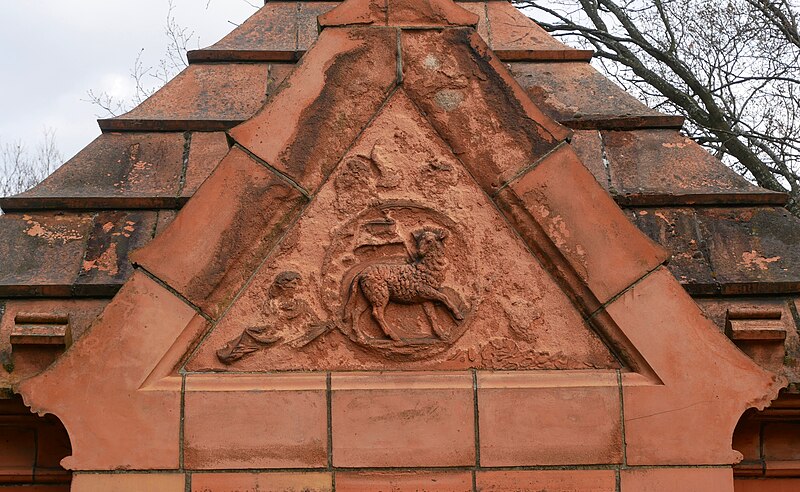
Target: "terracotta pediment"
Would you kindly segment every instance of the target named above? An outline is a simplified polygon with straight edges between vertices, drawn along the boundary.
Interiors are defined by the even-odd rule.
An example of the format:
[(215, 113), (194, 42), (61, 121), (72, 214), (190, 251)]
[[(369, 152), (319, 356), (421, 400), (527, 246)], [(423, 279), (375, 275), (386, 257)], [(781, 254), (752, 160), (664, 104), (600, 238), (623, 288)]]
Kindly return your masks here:
[[(162, 234), (130, 257), (138, 270), (85, 336), (45, 372), (18, 387), (33, 410), (58, 414), (73, 437), (74, 456), (66, 464), (79, 470), (280, 468), (461, 467), (730, 464), (738, 457), (729, 447), (732, 429), (745, 408), (767, 404), (783, 382), (755, 365), (716, 330), (663, 265), (669, 255), (635, 228), (573, 150), (570, 131), (542, 113), (473, 29), (472, 15), (448, 1), (379, 3), (349, 0), (320, 20), (324, 31), (275, 94), (254, 117), (229, 131), (230, 151)], [(703, 433), (702, 446), (667, 437)], [(415, 431), (431, 436), (429, 445), (413, 440)], [(270, 419), (252, 418), (263, 406)]]

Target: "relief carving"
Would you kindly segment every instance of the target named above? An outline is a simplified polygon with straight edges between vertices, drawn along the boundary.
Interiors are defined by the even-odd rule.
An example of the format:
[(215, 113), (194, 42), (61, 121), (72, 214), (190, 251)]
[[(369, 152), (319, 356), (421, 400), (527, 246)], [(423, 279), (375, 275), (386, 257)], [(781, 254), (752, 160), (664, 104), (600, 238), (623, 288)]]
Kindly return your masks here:
[[(410, 203), (390, 203), (369, 209), (337, 230), (321, 268), (321, 282), (318, 301), (329, 316), (322, 322), (302, 296), (314, 293), (299, 287), (302, 280), (297, 272), (285, 271), (277, 275), (269, 289), (263, 315), (269, 322), (263, 326), (250, 327), (217, 351), (218, 360), (230, 364), (253, 352), (280, 344), (300, 349), (332, 330), (338, 330), (364, 349), (377, 352), (388, 358), (419, 359), (444, 351), (465, 332), (470, 311), (461, 293), (446, 284), (461, 280), (460, 291), (469, 293), (470, 305), (476, 306), (477, 281), (470, 275), (469, 258), (462, 239), (455, 234), (456, 224), (438, 212)], [(455, 276), (449, 276), (450, 257), (458, 257), (461, 264)]]
[(315, 334), (321, 331), (325, 331), (325, 327), (320, 325), (319, 320), (306, 302), (296, 297), (296, 293), (302, 282), (300, 274), (292, 271), (286, 271), (277, 275), (270, 287), (264, 309), (265, 313), (272, 322), (268, 325), (247, 328), (237, 337), (229, 342), (222, 348), (217, 351), (217, 356), (224, 364), (231, 364), (248, 354), (275, 345), (281, 341), (297, 348), (307, 345), (316, 338)]
[[(384, 313), (389, 301), (404, 304), (421, 304), (436, 335), (443, 340), (447, 340), (450, 336), (436, 321), (436, 316), (431, 303), (437, 301), (445, 305), (456, 320), (461, 321), (464, 317), (456, 303), (451, 297), (456, 297), (451, 289), (449, 293), (442, 288), (445, 270), (449, 264), (444, 254), (445, 242), (449, 234), (448, 230), (437, 228), (425, 228), (413, 232), (416, 248), (407, 264), (380, 263), (368, 266), (352, 279), (345, 318), (350, 320), (355, 328), (359, 325), (361, 315), (368, 309), (386, 336), (396, 341), (402, 341), (402, 337), (385, 321)], [(368, 302), (368, 306), (354, 313), (352, 304), (357, 303), (357, 295), (360, 290)]]

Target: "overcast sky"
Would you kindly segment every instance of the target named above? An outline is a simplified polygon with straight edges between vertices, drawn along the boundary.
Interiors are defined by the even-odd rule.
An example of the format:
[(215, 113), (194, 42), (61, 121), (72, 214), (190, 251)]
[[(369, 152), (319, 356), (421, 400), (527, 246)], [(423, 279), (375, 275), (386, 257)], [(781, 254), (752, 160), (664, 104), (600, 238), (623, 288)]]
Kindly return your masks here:
[[(55, 129), (57, 143), (65, 159), (70, 158), (100, 133), (95, 120), (101, 110), (86, 101), (88, 91), (102, 92), (128, 99), (135, 90), (130, 73), (140, 49), (144, 49), (143, 58), (145, 64), (154, 65), (164, 56), (168, 42), (164, 33), (169, 0), (0, 0), (0, 16), (3, 26), (0, 32), (0, 142), (21, 141), (33, 147), (40, 141), (45, 127)], [(194, 48), (211, 45), (235, 27), (230, 22), (240, 23), (256, 10), (244, 0), (211, 0), (206, 9), (207, 0), (175, 0), (175, 21), (195, 32)], [(264, 4), (259, 0), (250, 0), (250, 4)]]

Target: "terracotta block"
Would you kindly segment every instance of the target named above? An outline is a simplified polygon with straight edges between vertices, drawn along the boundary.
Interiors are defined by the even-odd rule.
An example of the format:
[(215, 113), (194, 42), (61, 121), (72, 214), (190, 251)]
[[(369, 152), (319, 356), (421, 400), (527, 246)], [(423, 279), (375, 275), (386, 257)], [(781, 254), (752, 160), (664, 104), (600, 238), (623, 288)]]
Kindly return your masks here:
[(669, 468), (637, 469), (633, 468), (620, 470), (620, 492), (730, 492), (733, 488), (733, 474), (731, 468)]
[(350, 473), (342, 472), (336, 473), (336, 492), (472, 492), (472, 474), (468, 472), (410, 472), (357, 472)]
[[(688, 207), (666, 207), (662, 208), (646, 208), (625, 210), (636, 226), (649, 237), (671, 253), (667, 267), (691, 294), (711, 294), (716, 295), (718, 287), (711, 265), (704, 249), (706, 238), (699, 236), (695, 216), (695, 210)], [(724, 312), (722, 325), (724, 329)]]
[(488, 27), (488, 22), (486, 2), (484, 1), (468, 1), (466, 2), (458, 2), (457, 4), (462, 8), (474, 14), (478, 17), (478, 24), (476, 30), (487, 45), (490, 43), (490, 39)]
[(492, 50), (512, 50), (516, 49), (533, 50), (573, 50), (554, 38), (518, 9), (508, 2), (486, 1), (489, 23), (492, 34)]
[(731, 435), (743, 412), (750, 407), (763, 407), (777, 396), (777, 391), (784, 383), (776, 376), (766, 372), (740, 351), (708, 320), (669, 272), (663, 266), (610, 304), (606, 310), (652, 370), (660, 383), (634, 382), (631, 374), (623, 374), (627, 463), (633, 465), (730, 464), (739, 460), (741, 455), (731, 449)]
[(311, 472), (301, 473), (282, 473), (193, 473), (191, 477), (192, 492), (332, 492), (332, 481), (331, 474)]
[(693, 140), (680, 134), (674, 130), (641, 130), (637, 131), (613, 131), (603, 132), (607, 158), (611, 169), (613, 187), (622, 195), (653, 194), (669, 195), (674, 200), (675, 195), (737, 194), (742, 193), (756, 194), (761, 193), (769, 194), (773, 193), (750, 183), (710, 154)]
[[(128, 120), (168, 120), (182, 122), (195, 120), (206, 121), (237, 122), (250, 118), (264, 103), (267, 84), (267, 63), (214, 63), (212, 64), (192, 64), (141, 104), (129, 112), (114, 119), (118, 122)], [(179, 126), (186, 127), (185, 123)]]
[(231, 130), (230, 134), (236, 141), (312, 193), (319, 187), (341, 158), (345, 151), (377, 111), (396, 82), (397, 45), (396, 32), (389, 30), (352, 28), (324, 30), (314, 48), (304, 55), (302, 62), (296, 67), (280, 90), (261, 111), (248, 121)]
[(309, 1), (299, 2), (298, 25), (298, 31), (297, 50), (308, 50), (317, 39), (319, 35), (318, 16), (323, 15), (339, 5), (339, 2), (335, 2), (329, 1), (325, 2)]
[(22, 195), (26, 197), (80, 197), (85, 198), (112, 197), (175, 197), (178, 191), (183, 165), (183, 151), (185, 139), (183, 133), (105, 133), (98, 137), (37, 186)]
[(609, 190), (609, 180), (606, 167), (603, 158), (602, 143), (599, 132), (595, 130), (576, 130), (572, 136), (571, 145), (575, 153), (584, 166), (590, 171), (600, 186), (605, 190)]
[(297, 4), (290, 2), (271, 2), (266, 4), (241, 24), (219, 41), (204, 50), (268, 51), (290, 51), (295, 49), (297, 34)]
[(761, 293), (772, 295), (776, 292), (795, 292), (800, 286), (795, 267), (800, 261), (800, 220), (781, 207), (764, 207), (697, 208), (698, 234), (707, 240), (711, 263), (714, 267), (716, 281), (720, 284), (722, 294), (742, 294), (751, 295)]
[[(265, 254), (278, 240), (306, 200), (301, 193), (266, 167), (256, 162), (240, 149), (232, 149), (167, 229), (145, 247), (131, 254), (131, 259), (168, 284), (212, 316), (218, 315), (247, 279)], [(186, 246), (191, 244), (192, 254), (186, 255)]]
[(542, 226), (547, 234), (601, 303), (606, 302), (638, 280), (668, 258), (668, 253), (645, 236), (626, 218), (624, 214), (581, 162), (570, 146), (563, 146), (547, 157), (534, 168), (509, 185), (511, 189), (524, 203), (528, 210)]
[[(510, 70), (537, 106), (554, 119), (571, 128), (603, 128), (609, 125), (620, 125), (626, 122), (640, 121), (646, 118), (650, 121), (664, 117), (660, 112), (651, 109), (621, 88), (584, 60), (573, 62), (518, 62), (510, 64)], [(658, 160), (652, 164), (655, 169)], [(633, 132), (618, 132), (622, 134)], [(555, 41), (548, 34), (550, 40)]]
[(185, 492), (185, 476), (181, 474), (163, 473), (141, 474), (137, 473), (113, 474), (82, 474), (78, 473), (73, 476), (71, 491), (78, 492)]
[(210, 175), (219, 163), (229, 151), (228, 141), (224, 132), (192, 132), (191, 137), (189, 154), (185, 172), (184, 184), (181, 190), (181, 196), (191, 197), (199, 187)]
[(734, 492), (796, 492), (798, 487), (798, 482), (796, 478), (794, 479), (761, 479), (757, 480), (749, 479), (738, 479), (734, 480)]
[(22, 382), (19, 389), (26, 402), (34, 412), (56, 414), (69, 431), (72, 442), (72, 455), (63, 460), (64, 468), (77, 470), (140, 469), (173, 469), (179, 466), (180, 391), (152, 391), (141, 387), (157, 367), (165, 352), (181, 334), (197, 313), (178, 298), (143, 274), (137, 272), (125, 285), (85, 335), (43, 373)]
[(187, 376), (185, 403), (184, 452), (185, 466), (190, 469), (298, 468), (320, 468), (327, 465), (327, 412), (325, 374), (296, 374), (283, 376)]
[(614, 492), (616, 488), (616, 473), (612, 470), (546, 470), (528, 471), (516, 470), (514, 471), (478, 471), (477, 476), (477, 492), (504, 492), (512, 490), (516, 492)]
[(591, 375), (581, 372), (565, 371), (542, 373), (478, 373), (478, 407), (482, 466), (523, 466), (544, 465), (619, 464), (622, 459), (622, 434), (620, 418), (620, 398), (616, 372), (598, 372)]
[(433, 26), (474, 26), (478, 24), (479, 17), (473, 13), (466, 10), (460, 6), (449, 0), (395, 0), (387, 3), (388, 8), (387, 25), (424, 27)]
[(420, 467), (465, 466), (475, 463), (474, 406), (471, 373), (388, 373), (332, 374), (332, 408), (333, 464), (338, 467)]
[(519, 171), (535, 162), (569, 135), (569, 131), (546, 116), (538, 109), (500, 61), (493, 55), (480, 37), (473, 30), (449, 29), (444, 31), (403, 31), (402, 36), (404, 88), (412, 99), (423, 109), (436, 129), (449, 144), (487, 193), (493, 194)]

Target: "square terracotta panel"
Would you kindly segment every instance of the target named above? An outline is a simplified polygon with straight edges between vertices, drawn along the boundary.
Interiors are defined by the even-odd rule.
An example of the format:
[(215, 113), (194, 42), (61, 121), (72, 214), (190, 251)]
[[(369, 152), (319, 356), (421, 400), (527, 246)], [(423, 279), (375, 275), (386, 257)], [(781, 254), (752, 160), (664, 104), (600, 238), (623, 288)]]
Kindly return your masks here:
[(676, 468), (628, 469), (620, 471), (621, 485), (620, 492), (730, 492), (733, 488), (733, 473), (731, 468)]
[(465, 466), (475, 464), (474, 405), (471, 373), (348, 373), (332, 374), (332, 412), (333, 464), (338, 467), (422, 467)]
[(209, 376), (197, 375), (186, 377), (184, 451), (185, 466), (190, 469), (302, 468), (319, 468), (327, 466), (327, 407), (325, 374), (256, 376), (230, 375)]
[(614, 470), (514, 470), (512, 471), (478, 471), (477, 476), (477, 492), (506, 492), (511, 490), (518, 492), (616, 492), (616, 474)]
[(111, 491), (118, 492), (185, 492), (185, 475), (175, 473), (157, 473), (143, 474), (139, 473), (121, 474), (84, 474), (78, 473), (73, 476), (71, 492), (107, 492)]
[(275, 473), (194, 473), (191, 477), (191, 492), (243, 492), (247, 491), (268, 492), (332, 492), (332, 478), (330, 473), (311, 472), (299, 473), (289, 473), (277, 472)]
[(446, 472), (411, 471), (407, 472), (341, 472), (336, 474), (336, 492), (369, 492), (373, 491), (400, 492), (472, 492), (472, 475), (470, 471)]
[(545, 371), (538, 373), (478, 373), (478, 407), (482, 466), (523, 466), (546, 465), (614, 464), (622, 461), (622, 434), (620, 418), (620, 396), (615, 372)]

